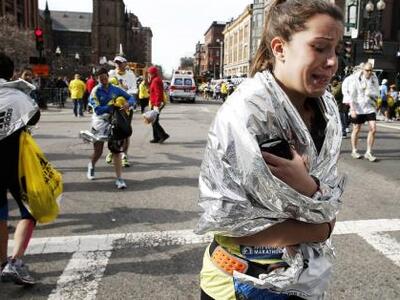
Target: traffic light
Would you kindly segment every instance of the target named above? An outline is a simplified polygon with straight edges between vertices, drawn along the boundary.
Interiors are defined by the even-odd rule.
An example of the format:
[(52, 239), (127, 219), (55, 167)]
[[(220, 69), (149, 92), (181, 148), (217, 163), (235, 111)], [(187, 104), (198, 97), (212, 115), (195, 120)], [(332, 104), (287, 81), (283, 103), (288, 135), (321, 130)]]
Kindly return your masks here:
[(42, 51), (44, 48), (44, 41), (43, 30), (40, 28), (36, 28), (34, 31), (35, 38), (36, 42), (36, 48), (38, 51)]
[(345, 41), (344, 44), (344, 56), (348, 59), (350, 59), (352, 56), (352, 42), (350, 41)]

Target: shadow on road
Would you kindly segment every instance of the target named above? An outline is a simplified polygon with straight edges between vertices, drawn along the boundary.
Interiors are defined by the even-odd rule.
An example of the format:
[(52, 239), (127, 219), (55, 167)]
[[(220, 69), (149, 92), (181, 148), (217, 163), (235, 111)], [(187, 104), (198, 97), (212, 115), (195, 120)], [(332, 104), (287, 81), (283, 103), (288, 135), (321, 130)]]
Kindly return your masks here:
[(184, 222), (199, 218), (199, 213), (197, 212), (181, 211), (169, 209), (139, 208), (116, 207), (109, 211), (94, 213), (86, 213), (60, 214), (56, 222), (38, 227), (38, 231), (40, 228), (47, 229), (59, 228), (62, 227), (79, 226), (79, 228), (72, 229), (71, 232), (80, 233), (89, 233), (95, 230), (108, 230), (134, 224), (144, 224), (148, 225), (176, 223)]
[[(128, 190), (139, 191), (144, 191), (151, 190), (162, 187), (175, 186), (179, 187), (183, 186), (198, 187), (198, 178), (172, 177), (168, 177), (164, 176), (162, 177), (146, 179), (141, 181), (137, 180), (125, 179), (125, 181), (128, 186)], [(81, 192), (85, 191), (90, 192), (111, 192), (113, 193), (118, 192), (115, 187), (113, 182), (109, 184), (105, 184), (104, 181), (97, 180), (99, 181), (93, 180), (95, 181), (73, 182), (64, 182), (64, 192)], [(105, 177), (100, 179), (106, 179)]]
[[(155, 256), (156, 258), (160, 253), (165, 259), (146, 260), (129, 263), (125, 261), (121, 263), (115, 263), (115, 260), (111, 259), (104, 276), (113, 276), (119, 273), (127, 273), (147, 275), (158, 276), (163, 276), (180, 274), (193, 275), (200, 273), (200, 262), (204, 253), (205, 245), (203, 245), (189, 250), (179, 251), (182, 246), (166, 247), (140, 248), (136, 249), (130, 249), (122, 252), (118, 250), (113, 253), (117, 258), (134, 256), (135, 258), (149, 256)], [(168, 255), (169, 250), (175, 252), (175, 253)]]

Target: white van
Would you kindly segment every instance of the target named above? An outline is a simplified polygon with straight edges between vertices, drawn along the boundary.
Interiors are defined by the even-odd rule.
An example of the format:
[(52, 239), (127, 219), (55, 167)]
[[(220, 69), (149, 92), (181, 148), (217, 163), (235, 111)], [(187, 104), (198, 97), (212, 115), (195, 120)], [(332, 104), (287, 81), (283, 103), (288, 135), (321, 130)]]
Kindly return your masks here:
[(173, 74), (171, 82), (169, 89), (169, 98), (171, 103), (175, 102), (173, 101), (184, 100), (189, 101), (193, 103), (195, 102), (196, 91), (196, 87), (195, 82), (192, 71), (180, 70), (176, 70)]

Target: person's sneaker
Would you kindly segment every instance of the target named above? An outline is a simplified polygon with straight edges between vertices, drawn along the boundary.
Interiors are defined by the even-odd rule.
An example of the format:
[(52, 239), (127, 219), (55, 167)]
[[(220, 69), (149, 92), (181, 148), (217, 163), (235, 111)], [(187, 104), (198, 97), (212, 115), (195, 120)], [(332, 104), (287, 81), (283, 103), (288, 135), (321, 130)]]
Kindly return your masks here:
[(14, 260), (10, 260), (4, 268), (1, 274), (1, 280), (4, 282), (13, 282), (20, 285), (34, 285), (35, 281), (31, 275), (29, 274), (28, 267), (23, 263), (21, 259), (16, 259)]
[(113, 159), (113, 154), (112, 153), (108, 153), (105, 160), (107, 164), (111, 164)]
[(352, 150), (351, 156), (356, 159), (360, 159), (362, 157), (357, 151), (357, 150), (353, 151)]
[(123, 189), (127, 188), (127, 186), (123, 179), (121, 178), (117, 178), (116, 182), (115, 183), (116, 187), (119, 189)]
[(122, 166), (125, 167), (130, 167), (130, 163), (129, 163), (127, 155), (123, 155), (122, 160)]
[(371, 152), (366, 152), (364, 155), (365, 158), (367, 159), (371, 162), (375, 162), (377, 158), (374, 156), (373, 156)]
[(159, 140), (153, 139), (149, 141), (151, 142), (149, 143), (159, 143)]
[(95, 178), (95, 171), (93, 166), (91, 162), (88, 164), (87, 177), (90, 180), (94, 180)]
[(167, 133), (164, 137), (159, 140), (160, 145), (161, 144), (165, 142), (164, 141), (168, 139), (170, 137)]

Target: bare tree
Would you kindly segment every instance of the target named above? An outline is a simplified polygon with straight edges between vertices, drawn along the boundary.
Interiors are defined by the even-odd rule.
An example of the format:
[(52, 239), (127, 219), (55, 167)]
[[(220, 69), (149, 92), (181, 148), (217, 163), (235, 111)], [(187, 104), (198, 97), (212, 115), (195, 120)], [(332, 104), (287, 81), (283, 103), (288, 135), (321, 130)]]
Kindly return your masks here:
[(6, 53), (14, 62), (16, 68), (19, 68), (29, 63), (29, 57), (35, 54), (34, 35), (32, 30), (22, 29), (24, 28), (19, 28), (15, 19), (12, 15), (0, 16), (0, 51)]
[(194, 64), (194, 59), (191, 57), (184, 57), (180, 58), (180, 69), (186, 70), (191, 69), (189, 70), (193, 70)]

